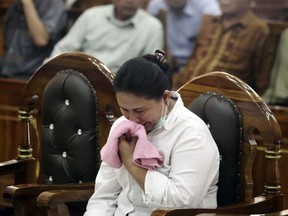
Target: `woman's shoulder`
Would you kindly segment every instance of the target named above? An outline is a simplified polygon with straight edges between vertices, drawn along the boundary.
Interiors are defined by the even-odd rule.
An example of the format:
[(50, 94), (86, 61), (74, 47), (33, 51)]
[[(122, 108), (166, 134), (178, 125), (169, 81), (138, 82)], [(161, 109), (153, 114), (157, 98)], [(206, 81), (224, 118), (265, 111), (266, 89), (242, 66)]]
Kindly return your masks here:
[(195, 129), (204, 127), (207, 128), (207, 126), (205, 122), (197, 115), (186, 107), (183, 106), (183, 107), (178, 110), (177, 113), (177, 117), (175, 123), (181, 124), (182, 126), (182, 127), (186, 128)]

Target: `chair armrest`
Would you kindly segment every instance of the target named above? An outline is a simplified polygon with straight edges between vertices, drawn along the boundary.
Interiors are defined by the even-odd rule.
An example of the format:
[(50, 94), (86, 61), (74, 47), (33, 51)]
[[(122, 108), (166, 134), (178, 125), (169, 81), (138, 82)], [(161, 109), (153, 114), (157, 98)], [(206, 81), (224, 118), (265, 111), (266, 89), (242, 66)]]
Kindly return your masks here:
[[(251, 214), (238, 214), (222, 213), (200, 213), (202, 214), (197, 214), (197, 216), (251, 216)], [(284, 216), (288, 215), (288, 209), (283, 210), (278, 212), (269, 213), (265, 214), (261, 214), (261, 216)]]
[(31, 158), (33, 159), (25, 159), (21, 160), (15, 159), (3, 162), (0, 163), (0, 176), (2, 175), (13, 174), (11, 173), (21, 172), (25, 171), (26, 164), (30, 162), (31, 161), (35, 161), (35, 159)]
[(280, 194), (275, 195), (259, 196), (258, 196), (248, 201), (242, 202), (238, 204), (231, 205), (223, 207), (219, 207), (214, 209), (201, 208), (189, 209), (183, 209), (163, 210), (159, 209), (152, 212), (151, 216), (192, 216), (203, 213), (222, 213), (245, 214), (257, 214), (275, 212), (280, 211), (284, 209), (284, 195)]
[(84, 201), (88, 201), (89, 199), (92, 195), (94, 191), (94, 186), (89, 189), (81, 190), (78, 189), (74, 190), (54, 190), (46, 191), (40, 194), (37, 199), (37, 206), (43, 206), (49, 208), (54, 208), (58, 205), (64, 204), (66, 203)]
[(30, 197), (38, 197), (38, 195), (45, 191), (52, 190), (79, 190), (84, 189), (84, 190), (93, 188), (94, 191), (94, 182), (90, 182), (88, 183), (77, 184), (63, 185), (49, 185), (29, 184), (23, 184), (11, 186), (9, 186), (4, 189), (3, 196), (4, 200), (8, 202), (12, 202), (16, 199), (21, 200), (19, 199), (24, 199)]

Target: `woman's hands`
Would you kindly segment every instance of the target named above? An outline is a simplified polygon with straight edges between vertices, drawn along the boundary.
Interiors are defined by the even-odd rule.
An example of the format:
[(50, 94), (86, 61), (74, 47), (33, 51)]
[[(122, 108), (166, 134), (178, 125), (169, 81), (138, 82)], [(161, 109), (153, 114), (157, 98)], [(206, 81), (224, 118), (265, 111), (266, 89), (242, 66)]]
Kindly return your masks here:
[(128, 165), (129, 167), (133, 161), (133, 155), (135, 148), (137, 140), (137, 137), (131, 137), (131, 136), (127, 134), (127, 135), (120, 136), (118, 145), (119, 155), (121, 160), (125, 167), (128, 169)]
[(143, 168), (136, 165), (133, 161), (133, 156), (138, 138), (136, 137), (132, 137), (127, 134), (125, 135), (124, 135), (119, 138), (118, 149), (118, 153), (121, 160), (124, 165), (130, 174), (135, 180), (143, 190), (145, 190), (144, 185), (145, 187), (145, 179), (147, 171), (147, 170)]

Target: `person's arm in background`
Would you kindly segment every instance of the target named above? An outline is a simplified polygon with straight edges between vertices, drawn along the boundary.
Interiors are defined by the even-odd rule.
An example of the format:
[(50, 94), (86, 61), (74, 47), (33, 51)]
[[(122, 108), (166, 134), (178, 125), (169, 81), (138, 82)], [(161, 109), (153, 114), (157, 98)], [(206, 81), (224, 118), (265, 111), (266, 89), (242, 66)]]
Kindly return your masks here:
[(43, 23), (40, 18), (36, 10), (33, 0), (21, 0), (22, 3), (25, 16), (28, 27), (29, 30), (33, 40), (34, 44), (39, 47), (43, 47), (47, 45), (48, 44), (50, 39), (49, 34)]

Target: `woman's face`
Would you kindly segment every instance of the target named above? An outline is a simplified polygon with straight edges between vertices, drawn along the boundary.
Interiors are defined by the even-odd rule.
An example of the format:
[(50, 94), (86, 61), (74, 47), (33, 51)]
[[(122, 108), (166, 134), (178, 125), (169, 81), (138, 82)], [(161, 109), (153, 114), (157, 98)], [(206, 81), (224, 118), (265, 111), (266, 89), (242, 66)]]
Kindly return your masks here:
[(127, 119), (142, 125), (145, 127), (146, 131), (149, 131), (153, 129), (153, 127), (159, 120), (162, 116), (164, 111), (164, 106), (166, 106), (163, 99), (159, 100), (151, 99), (145, 99), (147, 98), (137, 96), (131, 93), (123, 92), (117, 92), (116, 95), (117, 101), (122, 113)]

